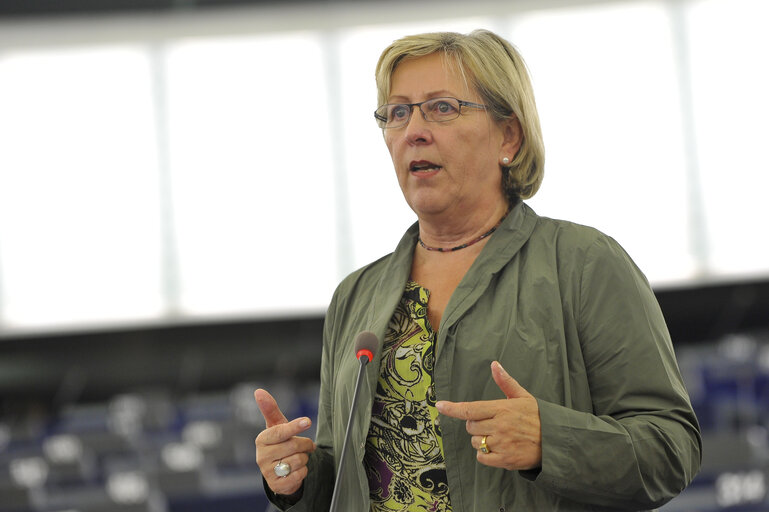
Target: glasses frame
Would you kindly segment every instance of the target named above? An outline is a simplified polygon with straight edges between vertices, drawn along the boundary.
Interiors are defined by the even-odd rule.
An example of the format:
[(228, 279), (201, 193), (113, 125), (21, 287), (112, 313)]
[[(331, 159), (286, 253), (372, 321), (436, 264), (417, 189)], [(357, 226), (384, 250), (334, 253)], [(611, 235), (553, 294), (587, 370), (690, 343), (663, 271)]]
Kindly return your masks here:
[[(462, 112), (462, 107), (466, 107), (487, 110), (489, 106), (482, 104), (462, 100), (452, 97), (436, 97), (421, 102), (413, 103), (389, 103), (381, 105), (374, 111), (374, 116), (381, 129), (396, 129), (401, 128), (409, 124), (414, 111), (414, 107), (418, 107), (423, 119), (427, 122), (438, 122), (438, 123), (451, 121), (459, 117)], [(457, 116), (448, 119), (436, 120), (428, 119), (427, 115), (421, 107), (425, 103), (443, 100), (453, 100), (457, 102), (459, 106), (457, 110)], [(396, 126), (387, 126), (387, 118), (377, 113), (382, 107), (400, 106), (409, 108), (409, 114), (403, 123)]]

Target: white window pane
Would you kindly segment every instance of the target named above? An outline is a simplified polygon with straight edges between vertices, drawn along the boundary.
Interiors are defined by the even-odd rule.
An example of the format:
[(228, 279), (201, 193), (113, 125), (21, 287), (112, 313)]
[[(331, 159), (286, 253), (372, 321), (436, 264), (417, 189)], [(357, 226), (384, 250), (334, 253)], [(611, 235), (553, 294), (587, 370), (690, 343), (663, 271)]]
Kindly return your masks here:
[(0, 60), (0, 261), (3, 298), (3, 324), (19, 328), (86, 323), (158, 316), (163, 306), (161, 288), (158, 184), (148, 59), (141, 49), (130, 47), (106, 47), (89, 49), (51, 50), (9, 54)]
[(621, 4), (544, 12), (518, 18), (511, 31), (511, 39), (521, 51), (531, 70), (546, 144), (546, 172), (542, 188), (530, 203), (540, 214), (567, 219), (596, 227), (618, 239), (652, 281), (675, 280), (691, 276), (695, 268), (689, 245), (687, 214), (686, 163), (683, 152), (681, 111), (673, 57), (670, 22), (664, 5), (656, 3)]
[(769, 137), (769, 31), (766, 27), (769, 16), (769, 3), (764, 0), (724, 0), (693, 3), (689, 9), (689, 27), (699, 165), (701, 169), (704, 200), (704, 212), (708, 225), (709, 263), (714, 274), (769, 274), (769, 238), (766, 234), (766, 224), (769, 219), (769, 203), (766, 196), (769, 189), (769, 153), (766, 148)]
[(282, 313), (307, 309), (319, 311), (326, 307), (337, 281), (333, 178), (325, 68), (319, 38), (299, 33), (251, 38), (192, 40), (171, 45), (167, 56), (171, 169), (180, 271), (182, 312), (189, 314)]
[(382, 134), (373, 117), (377, 98), (374, 71), (381, 52), (394, 40), (409, 34), (433, 31), (454, 31), (464, 33), (489, 25), (487, 19), (462, 18), (429, 24), (424, 23), (384, 26), (375, 28), (363, 27), (345, 32), (340, 40), (340, 83), (343, 101), (343, 118), (344, 164), (348, 186), (350, 219), (354, 252), (352, 270), (393, 251), (404, 232), (416, 219), (416, 215), (412, 212), (402, 196)]

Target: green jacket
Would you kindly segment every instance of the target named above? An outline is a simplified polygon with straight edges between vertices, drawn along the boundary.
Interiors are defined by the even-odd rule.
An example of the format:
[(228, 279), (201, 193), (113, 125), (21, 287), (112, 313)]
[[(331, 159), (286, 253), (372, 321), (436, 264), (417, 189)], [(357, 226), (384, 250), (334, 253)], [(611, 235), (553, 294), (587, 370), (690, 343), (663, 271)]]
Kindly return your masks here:
[[(591, 228), (537, 216), (526, 204), (516, 206), (491, 238), (453, 294), (443, 314), (438, 333), (434, 377), (438, 400), (469, 401), (505, 398), (491, 377), (490, 364), (495, 359), (538, 400), (542, 429), (542, 468), (534, 471), (510, 471), (478, 464), (463, 421), (441, 416), (441, 422), (448, 482), (454, 512), (509, 511), (648, 510), (668, 502), (689, 484), (699, 469), (701, 454), (700, 430), (679, 372), (665, 322), (649, 284), (622, 248), (612, 239)], [(418, 232), (416, 224), (408, 230), (393, 253), (351, 274), (338, 286), (327, 313), (324, 334), (316, 450), (311, 456), (302, 499), (289, 510), (328, 510), (359, 366), (352, 347), (358, 332), (370, 330), (381, 340), (408, 279)], [(378, 352), (366, 371), (341, 483), (340, 512), (369, 511), (367, 478), (362, 463), (380, 362)]]

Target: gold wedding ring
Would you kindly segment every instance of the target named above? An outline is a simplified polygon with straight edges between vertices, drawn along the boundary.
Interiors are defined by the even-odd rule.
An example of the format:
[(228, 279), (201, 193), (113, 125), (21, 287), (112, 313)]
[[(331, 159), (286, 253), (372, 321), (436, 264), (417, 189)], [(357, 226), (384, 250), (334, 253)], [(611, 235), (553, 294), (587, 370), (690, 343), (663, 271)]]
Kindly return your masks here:
[(479, 448), (482, 453), (487, 454), (491, 453), (491, 451), (488, 446), (486, 441), (488, 436), (484, 435), (485, 436), (482, 436), (480, 444), (480, 448)]

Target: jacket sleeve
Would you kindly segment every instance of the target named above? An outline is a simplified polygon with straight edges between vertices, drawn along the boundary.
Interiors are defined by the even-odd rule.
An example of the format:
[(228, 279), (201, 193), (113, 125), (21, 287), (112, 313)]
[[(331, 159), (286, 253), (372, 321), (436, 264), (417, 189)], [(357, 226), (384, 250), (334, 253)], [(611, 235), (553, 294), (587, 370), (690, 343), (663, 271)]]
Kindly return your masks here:
[(332, 344), (332, 321), (334, 314), (335, 300), (331, 301), (324, 326), (321, 368), (321, 383), (317, 423), (316, 450), (309, 455), (308, 468), (308, 475), (303, 483), (303, 493), (301, 499), (292, 506), (279, 495), (272, 493), (267, 485), (264, 486), (269, 500), (281, 510), (295, 512), (327, 511), (330, 506), (336, 474), (332, 443), (333, 435), (331, 428), (333, 415), (333, 388), (334, 364)]
[(576, 501), (625, 510), (647, 509), (661, 506), (682, 491), (691, 481), (699, 469), (701, 458), (701, 440), (698, 423), (693, 411), (676, 362), (672, 345), (660, 308), (646, 279), (615, 241), (607, 237), (600, 237), (590, 247), (585, 256), (575, 308), (579, 335), (593, 407), (592, 414), (539, 400), (542, 431), (542, 469), (537, 474), (523, 473), (528, 478), (533, 478), (537, 485)]

